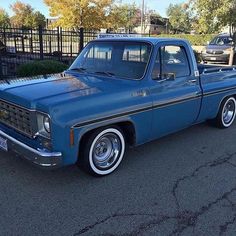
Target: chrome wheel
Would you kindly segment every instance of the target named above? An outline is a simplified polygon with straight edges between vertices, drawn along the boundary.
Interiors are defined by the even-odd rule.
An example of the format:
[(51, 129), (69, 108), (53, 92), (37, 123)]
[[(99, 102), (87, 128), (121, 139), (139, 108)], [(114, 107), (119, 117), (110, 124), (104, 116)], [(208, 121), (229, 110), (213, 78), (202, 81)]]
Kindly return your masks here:
[(223, 107), (222, 112), (222, 122), (225, 127), (229, 127), (233, 122), (235, 118), (236, 101), (233, 97), (232, 97), (227, 100), (226, 101)]
[(90, 167), (92, 171), (99, 175), (104, 175), (108, 174), (112, 172), (117, 168), (121, 161), (123, 157), (125, 149), (125, 141), (122, 133), (120, 130), (113, 128), (108, 128), (99, 133), (93, 140), (93, 141), (90, 147), (89, 156), (89, 161)]
[(97, 140), (93, 150), (93, 161), (97, 168), (102, 169), (106, 169), (111, 167), (116, 161), (121, 151), (121, 142), (119, 138), (116, 134), (112, 133), (108, 133), (106, 134), (105, 134)]

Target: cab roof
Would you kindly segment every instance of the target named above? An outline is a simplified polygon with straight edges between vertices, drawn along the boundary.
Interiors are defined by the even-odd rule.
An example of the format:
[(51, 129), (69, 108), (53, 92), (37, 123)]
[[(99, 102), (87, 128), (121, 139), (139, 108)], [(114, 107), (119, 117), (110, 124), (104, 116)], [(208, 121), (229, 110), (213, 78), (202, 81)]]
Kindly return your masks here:
[(123, 41), (140, 42), (146, 42), (150, 43), (154, 45), (160, 42), (167, 42), (165, 41), (172, 42), (177, 42), (182, 41), (186, 42), (188, 41), (184, 39), (170, 38), (147, 37), (109, 37), (105, 38), (99, 38), (92, 41)]

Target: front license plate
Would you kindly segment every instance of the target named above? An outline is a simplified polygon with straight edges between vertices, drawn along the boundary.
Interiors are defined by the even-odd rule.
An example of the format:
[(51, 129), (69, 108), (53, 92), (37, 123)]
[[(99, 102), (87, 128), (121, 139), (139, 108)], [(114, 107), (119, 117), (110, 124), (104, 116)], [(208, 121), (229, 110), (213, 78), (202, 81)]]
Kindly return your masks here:
[(214, 57), (209, 58), (214, 61), (217, 60), (217, 59), (218, 58)]
[(7, 140), (1, 137), (0, 138), (0, 149), (5, 150), (3, 151), (8, 151), (8, 149)]

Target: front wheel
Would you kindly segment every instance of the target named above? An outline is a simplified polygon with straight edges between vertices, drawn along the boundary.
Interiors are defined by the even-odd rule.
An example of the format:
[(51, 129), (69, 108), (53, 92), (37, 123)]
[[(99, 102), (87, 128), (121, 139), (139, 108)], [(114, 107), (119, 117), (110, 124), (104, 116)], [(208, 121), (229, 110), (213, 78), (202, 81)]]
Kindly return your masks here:
[(107, 175), (111, 173), (118, 167), (122, 160), (125, 152), (125, 139), (122, 131), (117, 127), (111, 127), (109, 128), (99, 129), (95, 131), (84, 141), (84, 145), (80, 148), (82, 149), (81, 156), (82, 167), (88, 172), (93, 175), (102, 176)]
[(219, 127), (220, 128), (227, 128), (231, 126), (235, 119), (236, 111), (236, 101), (234, 97), (229, 97), (225, 99), (224, 99), (222, 103), (221, 104), (218, 114), (214, 121), (215, 125)]

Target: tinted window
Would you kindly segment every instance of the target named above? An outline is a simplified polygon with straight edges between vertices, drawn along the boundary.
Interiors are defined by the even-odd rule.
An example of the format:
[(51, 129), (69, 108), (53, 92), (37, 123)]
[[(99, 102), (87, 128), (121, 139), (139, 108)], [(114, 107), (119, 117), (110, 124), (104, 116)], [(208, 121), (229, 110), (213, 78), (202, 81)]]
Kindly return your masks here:
[(153, 80), (154, 79), (167, 79), (174, 76), (176, 78), (180, 77), (189, 76), (191, 72), (190, 71), (190, 67), (185, 49), (183, 48), (185, 47), (175, 46), (164, 46), (166, 47), (161, 47), (158, 53), (155, 63), (152, 75)]
[(72, 65), (70, 69), (82, 68), (82, 73), (91, 73), (107, 75), (130, 79), (138, 79), (142, 78), (145, 72), (150, 55), (151, 51), (151, 45), (147, 43), (139, 42), (125, 42), (119, 41), (114, 42), (108, 41), (106, 42), (91, 42), (81, 53)]
[(98, 47), (99, 46), (96, 45), (92, 46), (90, 50), (88, 52), (87, 58), (99, 59), (110, 60), (111, 60), (112, 47), (106, 46), (108, 47), (104, 46)]
[(233, 43), (233, 41), (231, 37), (227, 36), (224, 37), (222, 36), (218, 37), (215, 37), (210, 43), (210, 45), (228, 45)]
[(132, 61), (143, 62), (147, 62), (147, 61), (149, 57), (149, 50), (147, 45), (129, 45), (125, 46), (123, 56), (123, 61)]

